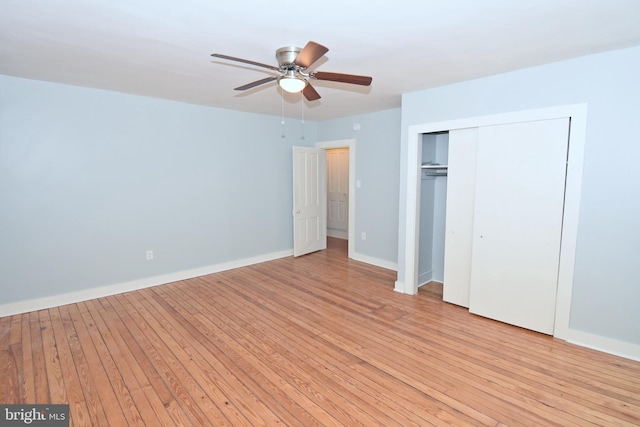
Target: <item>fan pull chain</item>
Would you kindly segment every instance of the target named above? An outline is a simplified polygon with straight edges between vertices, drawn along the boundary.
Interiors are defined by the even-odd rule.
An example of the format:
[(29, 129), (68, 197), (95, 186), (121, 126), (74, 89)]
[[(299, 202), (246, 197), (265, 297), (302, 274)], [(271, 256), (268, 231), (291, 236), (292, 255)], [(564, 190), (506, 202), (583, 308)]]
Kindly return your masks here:
[(281, 89), (281, 127), (282, 125), (281, 136), (283, 138), (285, 138), (285, 128), (284, 109), (284, 93)]
[(300, 92), (301, 94), (301, 140), (303, 140), (305, 139), (304, 130), (304, 97), (302, 92)]

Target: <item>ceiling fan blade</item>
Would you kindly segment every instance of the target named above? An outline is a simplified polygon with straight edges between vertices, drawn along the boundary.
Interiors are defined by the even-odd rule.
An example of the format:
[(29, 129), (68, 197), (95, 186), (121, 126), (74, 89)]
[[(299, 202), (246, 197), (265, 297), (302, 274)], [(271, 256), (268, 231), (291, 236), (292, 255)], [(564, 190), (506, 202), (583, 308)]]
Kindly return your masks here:
[(347, 74), (336, 73), (326, 72), (321, 72), (319, 71), (312, 74), (311, 77), (320, 80), (333, 81), (366, 86), (370, 85), (372, 81), (372, 77)]
[(242, 91), (273, 81), (275, 81), (278, 77), (272, 76), (274, 77), (269, 77), (265, 78), (246, 84), (245, 85), (234, 88), (234, 90)]
[(293, 64), (303, 68), (307, 68), (310, 66), (326, 53), (329, 49), (319, 44), (312, 41), (309, 41), (306, 45), (298, 54)]
[(321, 97), (317, 91), (308, 83), (305, 87), (302, 92), (305, 97), (308, 101), (314, 101), (320, 99)]
[(210, 56), (214, 57), (233, 61), (240, 62), (261, 67), (280, 72), (280, 68), (270, 65), (261, 63), (240, 58), (238, 58), (226, 55), (214, 53)]

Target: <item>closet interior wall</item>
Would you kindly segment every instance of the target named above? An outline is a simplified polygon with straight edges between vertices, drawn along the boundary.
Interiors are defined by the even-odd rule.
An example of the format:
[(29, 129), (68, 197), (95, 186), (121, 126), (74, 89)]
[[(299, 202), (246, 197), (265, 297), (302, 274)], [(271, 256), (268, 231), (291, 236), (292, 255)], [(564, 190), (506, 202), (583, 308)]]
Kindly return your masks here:
[[(444, 255), (447, 183), (446, 169), (431, 170), (422, 168), (420, 184), (420, 215), (419, 219), (420, 225), (418, 257), (418, 285), (421, 286), (429, 282), (434, 281), (442, 283), (444, 276)], [(433, 164), (447, 165), (448, 159), (448, 152), (449, 132), (439, 132), (435, 133), (422, 134), (422, 165)]]

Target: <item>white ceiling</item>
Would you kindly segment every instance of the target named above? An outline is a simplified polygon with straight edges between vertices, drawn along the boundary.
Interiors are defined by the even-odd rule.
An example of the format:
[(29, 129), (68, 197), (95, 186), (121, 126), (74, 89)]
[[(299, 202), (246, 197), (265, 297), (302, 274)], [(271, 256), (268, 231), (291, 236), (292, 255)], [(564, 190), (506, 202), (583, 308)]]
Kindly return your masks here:
[(268, 69), (211, 58), (210, 53), (220, 53), (276, 66), (275, 49), (285, 46), (304, 46), (309, 39), (324, 45), (331, 50), (310, 69), (373, 76), (372, 86), (367, 88), (339, 83), (312, 81), (322, 100), (305, 103), (305, 119), (320, 120), (398, 107), (403, 93), (612, 49), (640, 45), (640, 0), (326, 0), (317, 2), (241, 0), (0, 0), (0, 74), (86, 86), (264, 114), (299, 116), (301, 95), (287, 95), (283, 103), (275, 82), (240, 93), (233, 88), (271, 75)]

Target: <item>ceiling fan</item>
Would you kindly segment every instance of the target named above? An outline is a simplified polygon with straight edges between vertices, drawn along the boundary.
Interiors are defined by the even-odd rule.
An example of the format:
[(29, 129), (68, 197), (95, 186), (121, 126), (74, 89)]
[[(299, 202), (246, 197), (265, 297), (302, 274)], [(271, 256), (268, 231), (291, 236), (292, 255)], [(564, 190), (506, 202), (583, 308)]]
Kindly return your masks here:
[(214, 57), (239, 62), (266, 68), (279, 73), (279, 75), (265, 78), (237, 87), (233, 90), (243, 91), (264, 84), (277, 81), (282, 89), (289, 92), (302, 92), (307, 100), (312, 101), (322, 98), (309, 82), (310, 79), (340, 82), (365, 86), (369, 86), (372, 81), (372, 77), (338, 73), (316, 71), (310, 72), (306, 70), (327, 52), (328, 48), (310, 40), (304, 48), (294, 47), (283, 47), (276, 50), (276, 58), (279, 66), (270, 65), (216, 53), (210, 55)]

